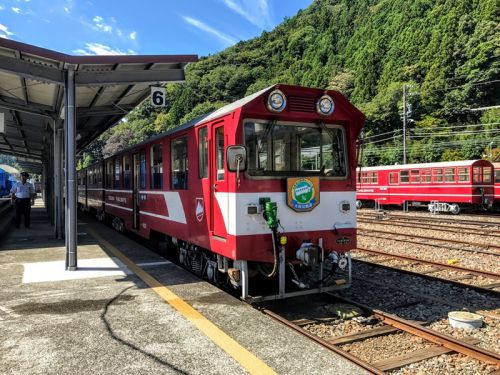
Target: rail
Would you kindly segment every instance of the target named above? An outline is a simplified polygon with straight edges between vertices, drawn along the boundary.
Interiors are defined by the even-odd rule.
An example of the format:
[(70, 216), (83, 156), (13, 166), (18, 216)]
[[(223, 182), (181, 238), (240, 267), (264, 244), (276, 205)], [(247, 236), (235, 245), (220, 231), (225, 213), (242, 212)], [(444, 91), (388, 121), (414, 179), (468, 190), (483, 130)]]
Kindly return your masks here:
[(443, 268), (455, 270), (462, 271), (481, 276), (491, 278), (500, 279), (500, 274), (488, 271), (473, 269), (465, 267), (437, 262), (422, 259), (415, 257), (407, 256), (380, 251), (363, 248), (359, 247), (355, 250), (367, 253), (378, 255), (388, 256), (399, 259), (412, 261), (435, 266), (439, 268)]

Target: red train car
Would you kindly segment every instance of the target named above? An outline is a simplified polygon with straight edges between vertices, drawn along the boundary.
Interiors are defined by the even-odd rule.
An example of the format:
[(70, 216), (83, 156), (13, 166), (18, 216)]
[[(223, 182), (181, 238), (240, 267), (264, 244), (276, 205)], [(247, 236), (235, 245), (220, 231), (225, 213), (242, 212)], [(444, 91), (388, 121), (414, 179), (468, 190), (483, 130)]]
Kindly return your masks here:
[(494, 204), (497, 209), (500, 208), (500, 163), (493, 163), (494, 169)]
[(381, 205), (406, 205), (413, 206), (428, 205), (430, 212), (450, 212), (457, 215), (462, 207), (467, 206), (479, 207), (485, 209), (491, 208), (493, 201), (493, 166), (488, 160), (472, 160), (466, 161), (414, 164), (357, 168), (357, 207), (376, 204)]
[[(250, 300), (249, 281), (260, 277), (278, 287), (272, 295), (253, 299), (273, 299), (346, 287), (350, 284), (350, 250), (356, 246), (355, 187), (356, 141), (365, 117), (337, 91), (282, 85), (275, 85), (155, 137), (104, 160), (103, 165), (104, 211), (116, 229), (129, 231), (155, 241), (161, 246), (176, 252), (180, 263), (212, 281), (228, 280), (242, 291), (242, 297)], [(87, 169), (87, 186), (80, 185), (79, 199), (83, 209), (90, 206), (90, 201), (101, 202), (99, 197), (90, 199), (90, 173)], [(337, 279), (337, 269), (348, 270), (349, 279), (343, 286)]]

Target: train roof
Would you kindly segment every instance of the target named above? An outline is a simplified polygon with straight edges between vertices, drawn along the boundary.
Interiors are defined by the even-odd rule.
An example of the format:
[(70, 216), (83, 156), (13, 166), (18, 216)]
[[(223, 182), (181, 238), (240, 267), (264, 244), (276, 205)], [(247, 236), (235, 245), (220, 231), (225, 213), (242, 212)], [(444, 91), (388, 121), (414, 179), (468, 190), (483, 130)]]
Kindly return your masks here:
[(0, 169), (1, 169), (8, 173), (13, 174), (18, 174), (21, 172), (15, 168), (11, 166), (4, 164), (0, 164)]
[[(412, 169), (436, 168), (441, 167), (454, 167), (471, 166), (480, 161), (490, 162), (486, 160), (479, 159), (477, 160), (456, 161), (448, 162), (422, 163), (412, 164), (391, 165), (387, 166), (362, 167), (361, 168), (362, 171), (372, 171), (389, 170)], [(357, 169), (360, 170), (359, 166)]]

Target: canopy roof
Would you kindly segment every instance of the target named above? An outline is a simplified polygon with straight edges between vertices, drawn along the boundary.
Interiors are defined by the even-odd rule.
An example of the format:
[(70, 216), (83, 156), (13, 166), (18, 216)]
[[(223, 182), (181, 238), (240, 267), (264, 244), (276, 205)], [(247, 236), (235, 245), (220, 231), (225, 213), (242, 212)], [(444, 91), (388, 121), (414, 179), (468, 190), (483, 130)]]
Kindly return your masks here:
[(76, 101), (76, 134), (77, 151), (81, 150), (107, 129), (116, 123), (150, 94), (150, 86), (172, 82), (180, 82), (184, 80), (184, 68), (191, 62), (197, 61), (197, 55), (155, 55), (73, 56), (6, 39), (0, 38), (0, 111), (5, 114), (5, 133), (0, 135), (0, 153), (21, 156), (24, 163), (39, 163), (44, 157), (48, 158), (49, 145), (51, 141), (51, 129), (62, 125), (64, 110), (64, 85), (67, 69), (75, 69)]

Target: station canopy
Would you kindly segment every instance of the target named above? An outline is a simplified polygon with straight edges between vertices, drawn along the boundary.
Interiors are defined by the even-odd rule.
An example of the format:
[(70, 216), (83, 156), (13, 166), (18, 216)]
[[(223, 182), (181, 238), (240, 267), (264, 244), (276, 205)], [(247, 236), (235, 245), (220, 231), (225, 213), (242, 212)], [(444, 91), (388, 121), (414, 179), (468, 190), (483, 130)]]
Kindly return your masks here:
[(4, 132), (0, 134), (0, 153), (14, 155), (22, 166), (36, 173), (41, 171), (41, 161), (48, 157), (54, 128), (60, 126), (64, 120), (64, 87), (67, 69), (75, 70), (76, 134), (76, 151), (81, 151), (106, 130), (117, 122), (150, 95), (150, 87), (170, 82), (184, 82), (184, 69), (189, 63), (197, 61), (197, 55), (124, 55), (102, 56), (74, 56), (6, 39), (0, 38), (0, 117), (3, 112), (5, 127)]

